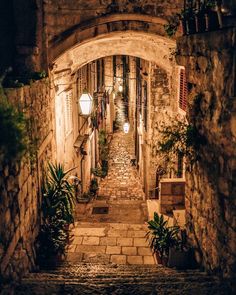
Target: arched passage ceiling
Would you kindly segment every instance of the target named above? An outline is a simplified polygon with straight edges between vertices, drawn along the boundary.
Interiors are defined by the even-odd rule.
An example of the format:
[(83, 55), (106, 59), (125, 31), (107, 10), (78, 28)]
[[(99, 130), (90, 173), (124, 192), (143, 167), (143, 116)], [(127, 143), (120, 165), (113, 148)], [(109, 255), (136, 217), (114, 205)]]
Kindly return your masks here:
[(135, 56), (155, 63), (162, 68), (169, 72), (171, 72), (173, 66), (172, 55), (176, 45), (175, 41), (159, 35), (151, 34), (145, 32), (127, 31), (120, 32), (114, 32), (105, 34), (92, 38), (74, 46), (66, 51), (54, 60), (54, 64), (53, 71), (54, 73), (70, 69), (72, 73), (82, 66), (92, 61), (106, 56), (117, 55), (126, 55)]

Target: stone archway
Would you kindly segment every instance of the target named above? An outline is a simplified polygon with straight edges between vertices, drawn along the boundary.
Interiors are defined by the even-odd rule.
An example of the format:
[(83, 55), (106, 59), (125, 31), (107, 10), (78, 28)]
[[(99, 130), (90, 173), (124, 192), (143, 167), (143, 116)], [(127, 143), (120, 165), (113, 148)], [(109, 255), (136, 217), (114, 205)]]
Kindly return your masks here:
[(77, 44), (71, 48), (68, 49), (53, 60), (53, 72), (58, 72), (65, 69), (70, 69), (72, 73), (82, 66), (93, 60), (107, 56), (116, 55), (126, 55), (135, 56), (155, 63), (162, 68), (169, 72), (172, 71), (174, 64), (171, 54), (175, 48), (175, 41), (159, 35), (149, 34), (145, 32), (127, 31), (122, 32), (115, 32), (101, 35)]

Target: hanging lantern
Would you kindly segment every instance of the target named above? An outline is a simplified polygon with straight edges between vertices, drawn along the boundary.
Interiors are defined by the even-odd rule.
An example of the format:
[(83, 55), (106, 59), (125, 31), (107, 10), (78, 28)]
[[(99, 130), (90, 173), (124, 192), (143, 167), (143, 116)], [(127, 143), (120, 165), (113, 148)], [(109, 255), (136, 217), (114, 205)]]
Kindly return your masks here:
[(121, 85), (119, 85), (118, 90), (120, 92), (124, 91), (123, 90), (123, 86)]
[(83, 115), (87, 116), (91, 114), (93, 102), (93, 99), (91, 95), (85, 90), (81, 96), (79, 100), (80, 110), (82, 114)]
[(124, 123), (123, 127), (124, 133), (128, 134), (126, 133), (128, 133), (130, 128), (130, 124), (127, 122), (125, 123)]

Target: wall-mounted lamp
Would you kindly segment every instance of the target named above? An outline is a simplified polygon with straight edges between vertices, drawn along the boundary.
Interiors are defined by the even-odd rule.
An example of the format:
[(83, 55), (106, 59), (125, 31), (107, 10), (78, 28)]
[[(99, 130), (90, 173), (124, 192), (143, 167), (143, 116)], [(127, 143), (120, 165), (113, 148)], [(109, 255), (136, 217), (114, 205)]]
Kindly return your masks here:
[(123, 90), (123, 86), (121, 85), (119, 85), (118, 90), (120, 92), (124, 91)]
[(128, 133), (130, 128), (130, 124), (127, 122), (125, 123), (124, 123), (123, 127), (124, 133), (128, 134), (126, 133)]
[(82, 95), (81, 96), (79, 100), (80, 110), (82, 114), (82, 115), (86, 116), (90, 115), (92, 110), (93, 100), (92, 96), (85, 90), (84, 90)]

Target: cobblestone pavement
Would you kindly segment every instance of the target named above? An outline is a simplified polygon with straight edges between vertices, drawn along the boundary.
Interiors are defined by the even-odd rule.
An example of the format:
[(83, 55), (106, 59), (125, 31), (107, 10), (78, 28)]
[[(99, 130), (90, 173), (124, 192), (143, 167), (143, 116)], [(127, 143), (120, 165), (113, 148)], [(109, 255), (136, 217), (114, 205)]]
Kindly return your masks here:
[(109, 196), (110, 200), (120, 200), (124, 199), (137, 200), (145, 200), (145, 196), (137, 173), (136, 167), (131, 165), (131, 159), (134, 159), (134, 141), (132, 131), (127, 134), (121, 131), (120, 131), (113, 134), (113, 138), (110, 144), (109, 163), (109, 169), (108, 176), (100, 182), (100, 186), (99, 193), (100, 196)]

